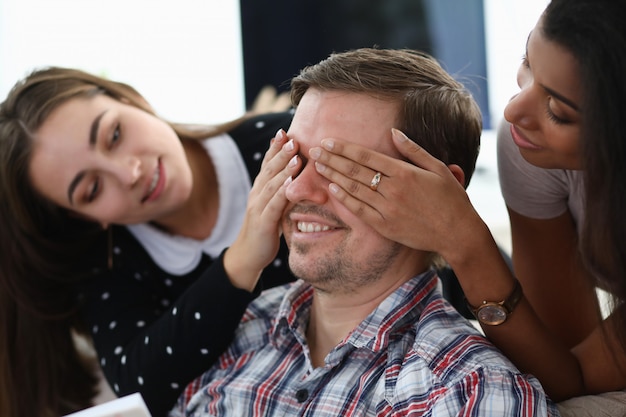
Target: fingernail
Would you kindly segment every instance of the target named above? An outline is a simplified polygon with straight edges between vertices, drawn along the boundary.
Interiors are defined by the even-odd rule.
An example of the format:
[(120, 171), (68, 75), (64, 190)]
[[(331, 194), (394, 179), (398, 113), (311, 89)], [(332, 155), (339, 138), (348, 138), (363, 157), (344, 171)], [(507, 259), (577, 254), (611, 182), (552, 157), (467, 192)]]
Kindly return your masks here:
[(339, 186), (334, 183), (330, 183), (329, 185), (329, 189), (333, 194), (337, 194), (339, 191)]
[(400, 142), (404, 142), (408, 140), (408, 137), (401, 131), (397, 129), (393, 128), (392, 129), (392, 134), (395, 139)]
[(294, 148), (294, 144), (293, 139), (290, 139), (283, 147), (284, 150), (288, 152), (292, 151)]
[(298, 159), (297, 155), (294, 155), (290, 160), (288, 164), (289, 167), (293, 167), (297, 165), (298, 161)]
[(309, 155), (312, 159), (317, 160), (321, 155), (321, 149), (317, 147), (316, 147), (309, 149)]
[(327, 167), (323, 164), (319, 162), (315, 162), (315, 166), (317, 171), (320, 173), (321, 173), (325, 171)]
[(284, 137), (285, 133), (283, 129), (281, 127), (277, 132), (275, 136), (276, 139), (278, 140), (282, 140)]
[(325, 139), (321, 141), (321, 144), (324, 148), (328, 150), (332, 150), (333, 149), (335, 144), (333, 140), (329, 139)]
[(287, 177), (283, 184), (284, 186), (288, 186), (292, 181), (292, 176), (288, 176), (290, 177)]

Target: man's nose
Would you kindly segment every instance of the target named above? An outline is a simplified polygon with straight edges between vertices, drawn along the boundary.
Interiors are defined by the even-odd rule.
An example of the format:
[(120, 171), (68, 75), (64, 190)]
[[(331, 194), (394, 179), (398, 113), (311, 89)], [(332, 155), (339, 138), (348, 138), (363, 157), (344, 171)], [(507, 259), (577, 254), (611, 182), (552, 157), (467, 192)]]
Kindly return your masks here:
[(328, 197), (328, 191), (327, 189), (329, 182), (316, 171), (314, 161), (310, 160), (302, 170), (292, 181), (288, 186), (286, 190), (286, 197), (291, 202), (309, 201), (318, 204), (324, 204)]

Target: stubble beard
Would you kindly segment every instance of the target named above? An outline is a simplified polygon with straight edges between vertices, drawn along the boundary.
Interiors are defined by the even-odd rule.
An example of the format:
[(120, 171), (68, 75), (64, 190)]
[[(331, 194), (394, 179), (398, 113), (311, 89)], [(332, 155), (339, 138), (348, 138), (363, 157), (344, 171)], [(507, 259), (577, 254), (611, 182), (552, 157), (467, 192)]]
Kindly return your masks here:
[[(383, 250), (363, 261), (355, 259), (352, 255), (354, 248), (348, 248), (345, 243), (334, 250), (330, 249), (324, 253), (316, 253), (317, 249), (311, 245), (299, 243), (293, 244), (290, 250), (289, 265), (295, 276), (310, 284), (319, 291), (330, 293), (352, 293), (364, 286), (377, 281), (381, 278), (384, 272), (388, 270), (400, 252), (402, 246), (396, 242), (390, 242)], [(299, 257), (309, 258), (301, 261)]]

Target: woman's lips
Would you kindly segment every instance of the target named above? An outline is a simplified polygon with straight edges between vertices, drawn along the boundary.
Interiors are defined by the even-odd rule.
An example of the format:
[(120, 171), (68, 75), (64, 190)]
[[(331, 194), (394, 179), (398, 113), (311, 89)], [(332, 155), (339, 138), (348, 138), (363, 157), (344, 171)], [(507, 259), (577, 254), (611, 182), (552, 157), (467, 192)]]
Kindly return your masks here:
[(519, 147), (524, 149), (537, 150), (541, 149), (541, 147), (534, 144), (528, 140), (521, 134), (519, 132), (515, 126), (512, 123), (510, 126), (510, 130), (514, 143)]
[(160, 160), (159, 159), (150, 187), (149, 192), (143, 200), (143, 202), (147, 202), (152, 201), (158, 198), (164, 188), (165, 182), (165, 172)]

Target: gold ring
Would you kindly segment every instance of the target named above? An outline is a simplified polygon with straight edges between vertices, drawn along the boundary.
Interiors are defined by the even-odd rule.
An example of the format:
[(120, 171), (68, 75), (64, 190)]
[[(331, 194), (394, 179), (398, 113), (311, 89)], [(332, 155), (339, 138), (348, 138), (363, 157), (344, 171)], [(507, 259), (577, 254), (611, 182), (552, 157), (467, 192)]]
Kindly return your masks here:
[(370, 189), (374, 191), (376, 191), (378, 187), (381, 180), (382, 176), (381, 172), (376, 172), (376, 173), (373, 177), (370, 183)]

